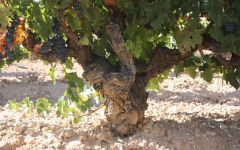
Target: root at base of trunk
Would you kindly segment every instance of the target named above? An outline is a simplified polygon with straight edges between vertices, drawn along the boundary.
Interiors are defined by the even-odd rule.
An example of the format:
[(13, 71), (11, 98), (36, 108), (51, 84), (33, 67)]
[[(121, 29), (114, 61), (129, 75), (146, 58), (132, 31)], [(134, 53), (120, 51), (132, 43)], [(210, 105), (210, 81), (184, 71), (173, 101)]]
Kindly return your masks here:
[(122, 101), (124, 100), (118, 101), (114, 100), (109, 102), (108, 105), (106, 112), (107, 120), (110, 122), (113, 133), (117, 134), (118, 136), (125, 137), (129, 135), (133, 134), (139, 124), (143, 122), (144, 116), (144, 111), (145, 111), (147, 107), (146, 100), (143, 104), (142, 107), (134, 107), (130, 101), (128, 100)]

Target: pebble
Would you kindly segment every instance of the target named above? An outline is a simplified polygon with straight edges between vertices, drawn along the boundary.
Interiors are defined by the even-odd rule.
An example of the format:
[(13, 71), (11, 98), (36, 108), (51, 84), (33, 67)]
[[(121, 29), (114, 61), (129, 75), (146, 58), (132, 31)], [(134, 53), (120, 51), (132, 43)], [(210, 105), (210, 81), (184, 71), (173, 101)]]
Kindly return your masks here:
[(10, 144), (6, 141), (0, 141), (0, 150), (10, 150), (11, 148), (11, 144)]
[(37, 140), (33, 137), (31, 137), (27, 136), (24, 141), (26, 144), (35, 144), (35, 140)]
[(63, 129), (63, 130), (60, 134), (60, 138), (63, 139), (70, 138), (75, 135), (76, 135), (76, 133), (73, 129), (69, 128), (67, 128)]
[(119, 143), (114, 143), (111, 147), (112, 150), (123, 150), (124, 148), (123, 144)]
[(97, 136), (98, 143), (99, 142), (105, 142), (110, 143), (111, 139), (112, 139), (112, 135), (111, 135), (110, 131), (101, 131)]
[(14, 131), (19, 134), (23, 134), (22, 133), (24, 129), (23, 125), (21, 124), (16, 124), (14, 128)]
[(80, 141), (73, 141), (69, 142), (68, 144), (66, 144), (65, 148), (66, 146), (66, 150), (76, 150), (82, 148), (82, 146), (80, 145), (82, 145)]

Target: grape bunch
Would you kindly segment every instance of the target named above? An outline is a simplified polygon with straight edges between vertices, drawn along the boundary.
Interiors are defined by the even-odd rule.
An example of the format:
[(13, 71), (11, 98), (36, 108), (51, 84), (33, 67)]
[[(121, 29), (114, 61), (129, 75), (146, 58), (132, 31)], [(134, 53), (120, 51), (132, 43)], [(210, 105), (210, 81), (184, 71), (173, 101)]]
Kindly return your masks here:
[(7, 27), (7, 31), (5, 39), (7, 43), (7, 44), (3, 46), (3, 50), (4, 49), (6, 53), (8, 58), (11, 59), (13, 59), (14, 56), (12, 51), (9, 48), (10, 45), (11, 47), (14, 43), (14, 37), (15, 31), (17, 27), (19, 24), (19, 19), (17, 15), (15, 14), (13, 18), (12, 19), (11, 24), (12, 25)]
[(13, 45), (14, 41), (14, 35), (16, 27), (19, 25), (19, 19), (17, 15), (14, 15), (14, 16), (11, 22), (11, 26), (9, 27), (7, 27), (6, 40), (8, 45)]
[(52, 31), (53, 31), (55, 35), (51, 38), (48, 39), (43, 45), (40, 50), (40, 53), (44, 55), (48, 54), (49, 53), (53, 50), (55, 50), (56, 53), (61, 62), (65, 62), (67, 58), (68, 48), (68, 47), (60, 32), (60, 25), (57, 19), (55, 19), (53, 20), (54, 26), (53, 24)]
[(0, 52), (0, 62), (3, 58), (3, 56)]
[(12, 51), (11, 52), (8, 46), (9, 45), (3, 45), (3, 48), (6, 54), (9, 59), (13, 59), (14, 57), (14, 55)]
[(61, 62), (65, 62), (67, 58), (67, 54), (68, 48), (66, 43), (63, 38), (59, 33), (57, 36), (56, 34), (56, 36), (52, 38), (53, 47), (56, 52), (56, 53), (59, 58)]

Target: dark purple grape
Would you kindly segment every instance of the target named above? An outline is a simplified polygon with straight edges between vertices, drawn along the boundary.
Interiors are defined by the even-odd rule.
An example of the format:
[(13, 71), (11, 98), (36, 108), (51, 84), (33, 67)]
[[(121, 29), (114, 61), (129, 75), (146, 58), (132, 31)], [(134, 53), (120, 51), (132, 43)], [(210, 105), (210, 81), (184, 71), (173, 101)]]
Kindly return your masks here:
[(11, 26), (7, 27), (7, 31), (5, 39), (6, 39), (8, 45), (13, 45), (14, 40), (14, 36), (15, 30), (19, 23), (19, 19), (17, 15), (14, 15), (14, 16), (11, 22)]
[(3, 56), (0, 52), (0, 62), (3, 58)]
[(49, 40), (47, 41), (43, 44), (43, 45), (40, 50), (40, 54), (46, 54), (50, 52), (53, 48), (53, 43)]
[(8, 31), (5, 38), (8, 45), (13, 45), (14, 39), (14, 34), (15, 30), (8, 30)]
[(52, 31), (54, 32), (54, 36), (46, 41), (41, 48), (40, 51), (41, 54), (45, 54), (45, 55), (49, 53), (50, 51), (55, 50), (56, 54), (60, 60), (61, 62), (65, 62), (67, 58), (68, 48), (66, 43), (63, 37), (60, 33), (60, 24), (56, 17), (53, 21)]
[(57, 34), (56, 36), (51, 39), (51, 40), (53, 44), (54, 50), (55, 50), (57, 55), (59, 58), (61, 62), (65, 62), (67, 58), (67, 56), (68, 50), (67, 45), (63, 38), (60, 34)]
[(14, 55), (12, 51), (10, 51), (9, 47), (6, 45), (4, 45), (3, 48), (5, 51), (7, 55), (7, 56), (9, 59), (13, 59), (14, 57)]

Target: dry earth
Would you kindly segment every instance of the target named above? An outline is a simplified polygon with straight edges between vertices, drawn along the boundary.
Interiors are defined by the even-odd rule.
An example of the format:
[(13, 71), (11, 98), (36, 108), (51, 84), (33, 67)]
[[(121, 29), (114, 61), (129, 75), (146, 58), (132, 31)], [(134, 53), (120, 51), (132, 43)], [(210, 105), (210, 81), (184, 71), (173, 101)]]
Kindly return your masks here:
[[(183, 75), (177, 78), (172, 76), (162, 84), (162, 88), (160, 92), (150, 92), (150, 97), (148, 100), (149, 107), (146, 113), (146, 119), (135, 134), (130, 137), (124, 138), (117, 137), (111, 134), (109, 130), (109, 126), (105, 120), (104, 115), (104, 110), (100, 110), (88, 116), (83, 117), (80, 124), (72, 124), (66, 119), (57, 118), (54, 111), (45, 119), (38, 115), (36, 112), (32, 114), (27, 114), (24, 110), (15, 112), (4, 107), (8, 100), (16, 98), (18, 100), (28, 96), (32, 99), (36, 99), (39, 97), (47, 97), (55, 102), (63, 93), (66, 85), (62, 80), (61, 66), (57, 66), (57, 83), (54, 88), (47, 74), (49, 66), (44, 66), (41, 61), (31, 60), (25, 60), (3, 69), (0, 75), (0, 115), (0, 150), (16, 149), (20, 150), (59, 149), (79, 150), (92, 149), (134, 150), (153, 150), (157, 149), (184, 150), (240, 150), (240, 91), (226, 85), (217, 75), (210, 85), (200, 78), (192, 79), (187, 76)], [(76, 65), (74, 71), (81, 72), (81, 67)]]

